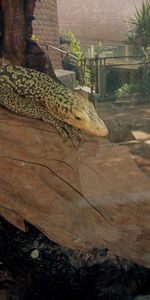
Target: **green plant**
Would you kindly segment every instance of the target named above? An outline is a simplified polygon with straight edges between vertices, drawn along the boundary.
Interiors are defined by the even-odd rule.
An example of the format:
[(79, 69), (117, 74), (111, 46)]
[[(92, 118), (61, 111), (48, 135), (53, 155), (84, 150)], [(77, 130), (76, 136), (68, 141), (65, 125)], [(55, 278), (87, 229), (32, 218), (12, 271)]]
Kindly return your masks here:
[(134, 17), (129, 18), (130, 24), (130, 28), (127, 34), (127, 41), (133, 45), (138, 46), (146, 57), (147, 53), (148, 46), (149, 48), (150, 46), (150, 3), (147, 2), (149, 1), (145, 1), (142, 3), (142, 7), (138, 10), (136, 7), (136, 12)]
[[(146, 95), (150, 94), (150, 72), (149, 65), (150, 41), (150, 4), (148, 0), (144, 0), (146, 1), (143, 1), (141, 9), (136, 9), (135, 17), (129, 18), (130, 22), (130, 28), (127, 34), (127, 41), (131, 44), (139, 48), (144, 55), (143, 64), (140, 69), (141, 73), (141, 77), (139, 82), (135, 85), (131, 85), (134, 86), (138, 87), (137, 90), (140, 94), (144, 94)], [(128, 86), (129, 90), (131, 89)], [(132, 87), (131, 90), (132, 92)]]
[(83, 53), (81, 49), (80, 42), (74, 35), (72, 32), (69, 32), (66, 34), (69, 39), (70, 45), (70, 53), (76, 57), (78, 59), (76, 60), (80, 60), (83, 57)]
[(128, 84), (126, 83), (120, 87), (120, 88), (116, 90), (116, 96), (124, 96), (130, 94), (137, 94), (146, 95), (150, 95), (150, 70), (147, 70), (146, 74), (145, 72), (146, 71), (141, 68), (141, 72), (144, 72), (144, 76), (145, 76), (144, 80), (138, 82), (133, 84)]
[(32, 41), (36, 42), (40, 41), (39, 40), (36, 35), (32, 34), (31, 39)]
[(139, 84), (128, 84), (126, 83), (120, 87), (116, 92), (116, 95), (119, 96), (126, 96), (124, 95), (139, 93), (140, 88)]
[[(79, 39), (76, 38), (72, 32), (69, 32), (66, 34), (69, 39), (70, 45), (70, 54), (71, 54), (76, 57), (76, 74), (77, 80), (78, 80), (80, 84), (82, 80), (81, 77), (81, 72), (83, 71), (82, 68), (81, 63), (81, 59), (83, 59), (84, 55), (82, 50), (81, 49), (80, 43)], [(90, 71), (87, 66), (85, 66), (84, 71), (84, 84), (86, 85), (90, 85)]]

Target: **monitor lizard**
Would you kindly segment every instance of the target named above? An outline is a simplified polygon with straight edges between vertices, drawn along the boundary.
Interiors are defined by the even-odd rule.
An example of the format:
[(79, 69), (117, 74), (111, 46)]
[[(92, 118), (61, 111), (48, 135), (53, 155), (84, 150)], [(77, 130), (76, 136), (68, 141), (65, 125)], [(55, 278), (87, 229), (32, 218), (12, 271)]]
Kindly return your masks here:
[(107, 136), (108, 131), (104, 123), (97, 114), (93, 105), (89, 100), (85, 99), (81, 96), (65, 87), (51, 78), (51, 77), (44, 73), (35, 70), (13, 65), (0, 65), (0, 104), (9, 110), (23, 116), (42, 120), (48, 122), (55, 127), (60, 134), (65, 138), (70, 137), (75, 146), (78, 146), (79, 142), (82, 138), (82, 132), (84, 132), (96, 136)]

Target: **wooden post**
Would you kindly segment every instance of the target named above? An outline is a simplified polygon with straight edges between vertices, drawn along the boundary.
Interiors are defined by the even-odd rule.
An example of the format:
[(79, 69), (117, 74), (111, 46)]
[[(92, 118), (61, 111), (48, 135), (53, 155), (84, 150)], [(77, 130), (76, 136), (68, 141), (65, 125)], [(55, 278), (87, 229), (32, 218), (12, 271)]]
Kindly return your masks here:
[(130, 54), (130, 50), (129, 45), (125, 45), (125, 56), (127, 56), (125, 59), (127, 62), (129, 59), (128, 57)]
[(96, 80), (95, 84), (95, 88), (96, 94), (100, 94), (99, 81), (99, 60), (97, 54), (95, 57), (95, 70), (96, 78), (95, 82)]
[(106, 70), (105, 61), (105, 57), (103, 60), (101, 57), (100, 62), (98, 66), (98, 75), (99, 89), (99, 93), (100, 97), (104, 98), (103, 97), (105, 96), (106, 92)]
[(24, 5), (24, 1), (22, 0), (1, 0), (0, 3), (0, 7), (2, 19), (2, 61), (5, 62), (5, 60), (8, 62), (19, 65), (24, 65), (25, 58), (25, 38)]

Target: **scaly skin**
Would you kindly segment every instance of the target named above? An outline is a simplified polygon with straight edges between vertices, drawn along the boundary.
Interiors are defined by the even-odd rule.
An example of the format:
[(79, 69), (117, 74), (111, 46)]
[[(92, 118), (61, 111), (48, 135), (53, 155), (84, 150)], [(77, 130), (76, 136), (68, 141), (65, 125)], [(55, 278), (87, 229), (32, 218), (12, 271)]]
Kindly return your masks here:
[(0, 67), (0, 104), (9, 110), (21, 115), (31, 118), (40, 119), (53, 125), (64, 138), (70, 137), (74, 144), (77, 146), (82, 137), (82, 131), (89, 134), (97, 136), (105, 136), (108, 132), (104, 123), (97, 114), (92, 103), (86, 99), (78, 95), (52, 79), (51, 77), (38, 71), (24, 68), (22, 67), (9, 65), (1, 66)]

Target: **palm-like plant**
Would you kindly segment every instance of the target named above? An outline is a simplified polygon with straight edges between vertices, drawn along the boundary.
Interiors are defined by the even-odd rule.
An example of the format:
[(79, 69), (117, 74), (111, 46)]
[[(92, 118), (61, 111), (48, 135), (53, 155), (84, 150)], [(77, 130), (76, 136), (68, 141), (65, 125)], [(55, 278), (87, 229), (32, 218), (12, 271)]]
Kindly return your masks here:
[(129, 18), (131, 26), (127, 34), (127, 38), (128, 42), (137, 46), (142, 50), (145, 55), (146, 55), (147, 49), (150, 45), (150, 4), (146, 1), (142, 3), (142, 8), (138, 10), (136, 7), (136, 12), (134, 17)]

